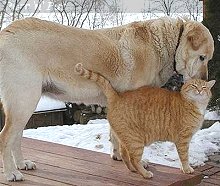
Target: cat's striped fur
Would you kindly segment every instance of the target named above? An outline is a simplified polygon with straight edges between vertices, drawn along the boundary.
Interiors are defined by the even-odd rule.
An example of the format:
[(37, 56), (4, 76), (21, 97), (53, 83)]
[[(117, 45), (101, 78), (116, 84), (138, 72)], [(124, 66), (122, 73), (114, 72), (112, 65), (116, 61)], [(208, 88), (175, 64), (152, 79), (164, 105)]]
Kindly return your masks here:
[(149, 145), (156, 141), (170, 141), (176, 144), (182, 167), (182, 171), (185, 173), (191, 173), (195, 170), (189, 166), (188, 153), (189, 144), (193, 135), (201, 126), (204, 119), (204, 112), (211, 96), (210, 88), (214, 85), (215, 80), (207, 82), (202, 80), (196, 79), (191, 80), (184, 84), (180, 92), (172, 92), (162, 88), (142, 87), (136, 90), (119, 93), (114, 90), (108, 80), (99, 74), (86, 69), (81, 64), (77, 64), (74, 69), (78, 75), (96, 82), (100, 86), (107, 98), (108, 106), (108, 118), (113, 132), (119, 140), (120, 146), (120, 154), (124, 162), (130, 170), (139, 172), (143, 177), (148, 178), (153, 177), (152, 173), (144, 168), (141, 162), (144, 146)]

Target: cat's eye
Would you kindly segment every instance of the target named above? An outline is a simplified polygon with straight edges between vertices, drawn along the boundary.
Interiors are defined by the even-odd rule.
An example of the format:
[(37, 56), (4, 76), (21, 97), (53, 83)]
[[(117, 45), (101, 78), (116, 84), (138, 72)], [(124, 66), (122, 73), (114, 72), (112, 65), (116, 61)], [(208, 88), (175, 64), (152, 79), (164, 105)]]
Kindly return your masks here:
[(193, 84), (190, 85), (194, 88), (197, 88), (197, 85)]
[(207, 87), (206, 86), (202, 86), (202, 89), (206, 89)]
[(206, 57), (207, 56), (201, 55), (199, 57), (200, 61), (204, 61)]

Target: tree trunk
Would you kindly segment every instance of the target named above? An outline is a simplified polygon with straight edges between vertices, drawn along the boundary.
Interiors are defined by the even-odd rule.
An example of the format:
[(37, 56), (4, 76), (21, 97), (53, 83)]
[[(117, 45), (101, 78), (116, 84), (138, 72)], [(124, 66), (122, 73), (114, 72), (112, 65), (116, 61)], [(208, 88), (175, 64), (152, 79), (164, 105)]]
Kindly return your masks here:
[(215, 79), (216, 81), (216, 83), (212, 90), (213, 94), (212, 101), (211, 99), (210, 105), (211, 107), (216, 106), (219, 108), (220, 108), (220, 23), (220, 0), (205, 0), (205, 9), (204, 7), (205, 13), (204, 12), (205, 17), (203, 23), (210, 31), (214, 39), (215, 45), (215, 49), (214, 54), (212, 59), (209, 63), (209, 79)]

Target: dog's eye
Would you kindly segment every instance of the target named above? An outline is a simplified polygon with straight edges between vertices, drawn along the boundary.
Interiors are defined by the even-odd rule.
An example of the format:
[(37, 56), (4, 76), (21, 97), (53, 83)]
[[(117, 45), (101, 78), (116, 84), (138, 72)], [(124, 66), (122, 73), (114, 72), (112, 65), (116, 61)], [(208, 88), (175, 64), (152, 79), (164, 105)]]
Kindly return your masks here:
[(198, 58), (202, 61), (206, 60), (205, 59), (205, 56), (202, 55)]

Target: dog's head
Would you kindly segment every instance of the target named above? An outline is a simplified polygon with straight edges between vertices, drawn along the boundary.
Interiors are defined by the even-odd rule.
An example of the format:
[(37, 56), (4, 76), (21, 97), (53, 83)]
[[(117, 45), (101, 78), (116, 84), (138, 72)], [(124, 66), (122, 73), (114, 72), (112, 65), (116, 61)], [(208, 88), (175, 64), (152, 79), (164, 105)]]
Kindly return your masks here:
[(208, 78), (208, 61), (212, 58), (214, 50), (214, 42), (212, 37), (209, 31), (205, 26), (198, 22), (194, 21), (187, 21), (185, 22), (184, 23), (184, 28), (180, 41), (179, 45), (177, 49), (175, 58), (176, 62), (176, 68), (177, 72), (183, 75), (185, 81), (186, 80), (196, 78), (207, 80)]

